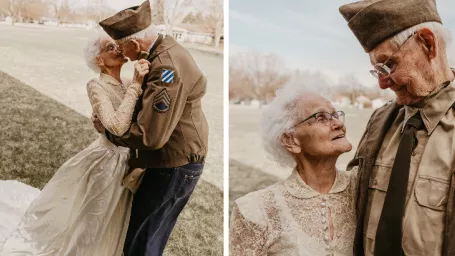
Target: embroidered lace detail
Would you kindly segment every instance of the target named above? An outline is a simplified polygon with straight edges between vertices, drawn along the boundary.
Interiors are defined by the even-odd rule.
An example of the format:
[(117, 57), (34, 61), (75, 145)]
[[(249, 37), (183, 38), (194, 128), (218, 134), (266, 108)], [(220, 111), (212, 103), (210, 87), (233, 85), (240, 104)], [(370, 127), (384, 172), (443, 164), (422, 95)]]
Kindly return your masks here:
[(231, 246), (230, 250), (232, 255), (253, 255), (251, 256), (267, 255), (266, 241), (268, 236), (266, 223), (256, 223), (247, 219), (242, 214), (237, 204), (235, 204), (232, 212), (231, 237)]
[(231, 247), (232, 255), (269, 255), (281, 252), (281, 255), (334, 255), (352, 255), (356, 224), (355, 209), (355, 190), (357, 179), (357, 170), (348, 172), (339, 170), (332, 190), (327, 194), (320, 194), (305, 184), (296, 171), (287, 179), (260, 191), (256, 191), (236, 200), (231, 219)]
[(142, 92), (141, 89), (141, 85), (137, 83), (132, 84), (127, 88), (120, 84), (115, 84), (107, 79), (103, 79), (106, 75), (104, 76), (100, 76), (100, 79), (94, 79), (88, 82), (87, 87), (88, 95), (94, 111), (107, 130), (117, 136), (121, 136), (128, 131), (130, 125), (137, 99)]

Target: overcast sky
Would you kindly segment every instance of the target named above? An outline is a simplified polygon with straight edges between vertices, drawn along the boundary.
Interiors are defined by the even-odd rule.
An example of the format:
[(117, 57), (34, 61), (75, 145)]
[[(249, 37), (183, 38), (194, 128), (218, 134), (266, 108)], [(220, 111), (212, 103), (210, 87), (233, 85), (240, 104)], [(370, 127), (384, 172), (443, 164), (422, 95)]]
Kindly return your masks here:
[[(339, 6), (353, 1), (339, 0), (322, 1), (310, 0), (290, 0), (274, 1), (252, 0), (230, 0), (230, 21), (229, 26), (230, 54), (250, 50), (280, 54), (284, 59), (288, 67), (315, 70), (319, 70), (329, 76), (333, 82), (337, 82), (339, 76), (349, 73), (354, 73), (362, 83), (370, 85), (376, 84), (375, 80), (368, 72), (370, 65), (368, 57), (348, 27), (347, 23), (338, 11)], [(444, 24), (453, 34), (455, 30), (455, 0), (436, 0), (439, 11)], [(451, 53), (455, 48), (452, 42)]]

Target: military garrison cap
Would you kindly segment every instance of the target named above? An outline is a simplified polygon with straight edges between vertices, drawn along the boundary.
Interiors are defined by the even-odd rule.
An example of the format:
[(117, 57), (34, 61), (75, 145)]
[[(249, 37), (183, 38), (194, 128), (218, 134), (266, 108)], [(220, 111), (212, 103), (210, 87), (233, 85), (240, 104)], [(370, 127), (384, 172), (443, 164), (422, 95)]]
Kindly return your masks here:
[(105, 31), (110, 37), (116, 40), (129, 36), (138, 32), (145, 29), (151, 25), (151, 11), (150, 2), (147, 0), (139, 6), (136, 6), (125, 9), (106, 19), (100, 22), (99, 24)]
[(441, 19), (437, 11), (435, 0), (367, 0), (352, 3), (341, 6), (339, 10), (342, 15), (348, 23), (348, 25), (366, 52), (369, 52), (378, 46), (380, 43), (406, 29), (421, 23), (433, 21), (442, 23)]

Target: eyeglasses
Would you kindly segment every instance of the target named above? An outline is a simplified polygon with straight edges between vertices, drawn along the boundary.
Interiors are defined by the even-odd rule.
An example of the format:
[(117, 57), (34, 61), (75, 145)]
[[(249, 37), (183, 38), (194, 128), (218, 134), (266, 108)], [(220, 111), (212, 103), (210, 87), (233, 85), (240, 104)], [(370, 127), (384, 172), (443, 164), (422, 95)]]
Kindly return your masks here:
[(344, 124), (345, 120), (345, 113), (342, 111), (337, 111), (333, 113), (323, 112), (318, 112), (313, 114), (307, 118), (294, 125), (292, 128), (293, 128), (313, 118), (317, 123), (325, 125), (329, 123), (328, 122), (334, 119), (334, 118), (338, 120)]
[(397, 50), (393, 52), (391, 56), (385, 61), (382, 63), (377, 63), (373, 65), (373, 68), (375, 69), (370, 70), (370, 72), (375, 78), (379, 78), (379, 76), (380, 74), (385, 76), (389, 76), (393, 71), (391, 70), (394, 69), (394, 65), (397, 64), (393, 62), (389, 62), (390, 60), (403, 46), (412, 36), (416, 34), (417, 33), (413, 33), (399, 46)]
[(118, 51), (120, 49), (119, 45), (115, 44), (109, 44), (103, 51), (109, 52), (112, 51)]

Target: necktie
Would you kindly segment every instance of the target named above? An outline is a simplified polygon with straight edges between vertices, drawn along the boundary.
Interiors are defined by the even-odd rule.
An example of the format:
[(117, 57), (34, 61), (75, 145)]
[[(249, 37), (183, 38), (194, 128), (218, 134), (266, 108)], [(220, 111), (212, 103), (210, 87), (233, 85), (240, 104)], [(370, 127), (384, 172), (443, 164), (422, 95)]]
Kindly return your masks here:
[(407, 191), (410, 167), (411, 157), (412, 152), (416, 145), (416, 131), (422, 128), (423, 123), (419, 114), (416, 114), (407, 122), (400, 142), (392, 169), (388, 188), (378, 226), (376, 234), (375, 245), (375, 256), (393, 256), (402, 255), (402, 220), (404, 215), (406, 195)]

